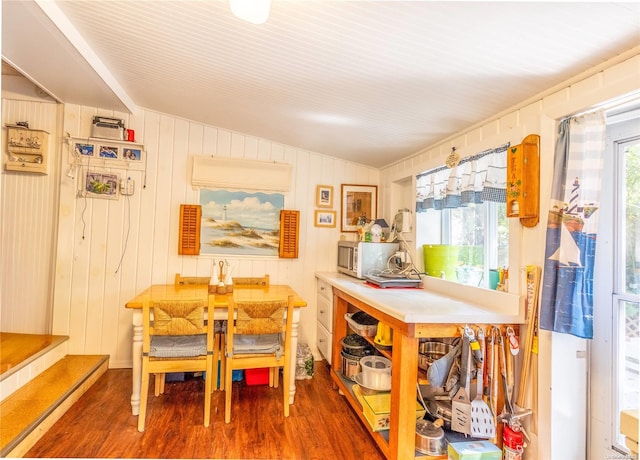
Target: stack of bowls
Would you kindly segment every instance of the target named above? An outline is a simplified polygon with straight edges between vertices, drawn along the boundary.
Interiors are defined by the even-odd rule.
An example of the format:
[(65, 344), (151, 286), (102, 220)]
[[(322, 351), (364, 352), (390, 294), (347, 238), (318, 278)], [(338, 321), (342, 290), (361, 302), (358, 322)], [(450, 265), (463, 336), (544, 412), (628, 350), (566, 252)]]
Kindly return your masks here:
[(361, 371), (360, 358), (371, 355), (375, 353), (374, 347), (358, 334), (352, 334), (343, 338), (341, 342), (342, 346), (342, 350), (341, 354), (342, 358), (342, 374), (347, 378), (354, 381), (356, 377)]

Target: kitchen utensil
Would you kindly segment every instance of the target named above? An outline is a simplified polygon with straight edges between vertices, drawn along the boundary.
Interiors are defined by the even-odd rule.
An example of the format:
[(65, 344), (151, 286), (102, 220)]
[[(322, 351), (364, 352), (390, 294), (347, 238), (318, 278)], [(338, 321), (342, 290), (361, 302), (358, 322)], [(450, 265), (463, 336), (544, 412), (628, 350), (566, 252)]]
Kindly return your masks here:
[(500, 370), (502, 378), (505, 403), (504, 411), (510, 416), (516, 415), (515, 414), (509, 391), (509, 387), (507, 378), (506, 367), (506, 360), (505, 345), (504, 340), (502, 336), (499, 337), (501, 359), (500, 360)]
[(391, 368), (392, 364), (390, 360), (381, 356), (367, 356), (360, 359), (362, 383), (367, 388), (376, 390), (385, 391), (389, 390), (391, 386)]
[(443, 421), (441, 418), (433, 422), (422, 419), (416, 421), (415, 450), (426, 455), (435, 456), (446, 455), (447, 451), (447, 442), (444, 436), (444, 430), (442, 429)]
[(463, 335), (461, 355), (461, 384), (459, 389), (452, 400), (452, 421), (451, 426), (452, 430), (468, 435), (471, 435), (471, 406), (469, 398), (469, 382), (470, 378), (469, 371), (471, 356), (470, 352), (469, 337), (465, 332)]
[[(432, 362), (427, 371), (427, 377), (431, 385), (440, 387), (445, 385), (450, 370), (455, 358), (460, 352), (460, 347), (458, 344), (440, 358)], [(440, 344), (449, 347), (451, 346), (447, 344)]]
[[(471, 435), (475, 437), (489, 439), (495, 437), (495, 426), (492, 414), (490, 408), (483, 399), (483, 362), (477, 362), (476, 392), (476, 396), (471, 402)], [(480, 330), (478, 335), (481, 348), (484, 341), (484, 331)]]

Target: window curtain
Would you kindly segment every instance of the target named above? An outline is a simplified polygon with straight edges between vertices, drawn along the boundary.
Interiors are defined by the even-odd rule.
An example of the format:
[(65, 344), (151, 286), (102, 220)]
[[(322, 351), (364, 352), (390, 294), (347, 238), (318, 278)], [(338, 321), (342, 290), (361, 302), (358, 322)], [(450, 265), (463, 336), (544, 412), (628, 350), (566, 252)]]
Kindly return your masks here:
[(605, 146), (605, 115), (600, 111), (563, 120), (560, 124), (556, 146), (551, 199), (546, 238), (544, 276), (540, 312), (540, 328), (589, 339), (593, 338), (593, 275), (594, 269), (602, 166)]
[(508, 143), (496, 148), (487, 150), (463, 159), (453, 169), (446, 166), (439, 167), (416, 176), (417, 181), (416, 212), (423, 212), (429, 209), (441, 210), (447, 208), (457, 208), (487, 201), (506, 202), (506, 152), (510, 144)]

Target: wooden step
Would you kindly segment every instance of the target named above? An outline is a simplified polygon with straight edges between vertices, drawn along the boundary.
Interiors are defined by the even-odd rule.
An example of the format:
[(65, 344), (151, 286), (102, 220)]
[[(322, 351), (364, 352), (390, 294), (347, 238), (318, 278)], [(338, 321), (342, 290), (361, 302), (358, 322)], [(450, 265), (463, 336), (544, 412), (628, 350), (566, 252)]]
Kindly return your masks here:
[(108, 368), (109, 355), (67, 355), (4, 400), (0, 406), (0, 457), (22, 457), (40, 438), (93, 384)]
[(40, 335), (36, 334), (27, 334), (0, 332), (0, 381), (2, 381), (16, 372), (24, 368), (62, 343), (68, 340), (68, 336), (61, 336), (44, 334)]

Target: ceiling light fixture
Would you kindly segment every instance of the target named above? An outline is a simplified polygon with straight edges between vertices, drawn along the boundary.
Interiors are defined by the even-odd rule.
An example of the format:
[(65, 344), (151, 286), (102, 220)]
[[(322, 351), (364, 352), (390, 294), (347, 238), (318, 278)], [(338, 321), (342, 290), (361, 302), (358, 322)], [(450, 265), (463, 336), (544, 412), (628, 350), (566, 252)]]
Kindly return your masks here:
[(232, 13), (237, 17), (248, 22), (255, 24), (262, 24), (266, 22), (269, 17), (270, 12), (271, 0), (229, 0), (229, 6)]

